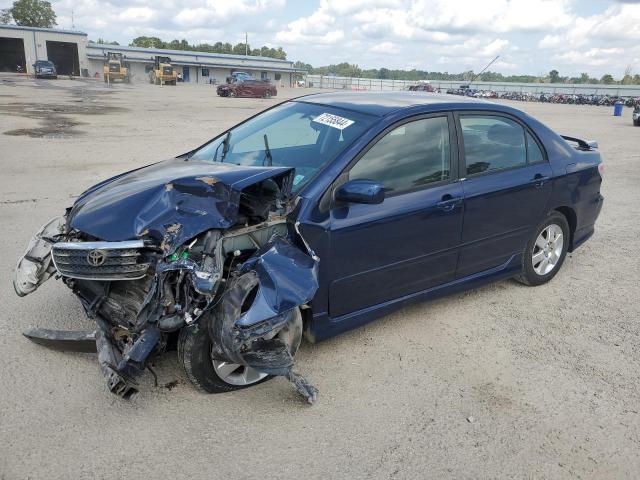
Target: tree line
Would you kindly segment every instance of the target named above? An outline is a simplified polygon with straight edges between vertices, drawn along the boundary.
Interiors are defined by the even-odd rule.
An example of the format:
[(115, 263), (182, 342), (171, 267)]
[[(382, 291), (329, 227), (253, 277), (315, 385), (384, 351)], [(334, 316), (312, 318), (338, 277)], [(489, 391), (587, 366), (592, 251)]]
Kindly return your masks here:
[[(298, 61), (294, 63), (294, 67), (305, 70), (310, 74), (360, 78), (405, 80), (410, 81), (428, 80), (471, 81), (477, 75), (471, 70), (459, 73), (439, 72), (414, 69), (408, 70), (382, 68), (378, 69), (362, 69), (358, 65), (346, 63), (317, 67)], [(627, 67), (623, 76), (620, 80), (616, 80), (611, 74), (605, 74), (600, 79), (592, 77), (587, 73), (581, 73), (578, 77), (562, 76), (556, 69), (552, 70), (546, 75), (504, 75), (500, 73), (490, 71), (484, 72), (477, 77), (475, 81), (498, 82), (531, 83), (559, 83), (582, 84), (620, 84), (625, 85), (640, 84), (640, 75), (632, 72), (631, 67)]]
[(286, 60), (286, 52), (280, 47), (275, 48), (264, 46), (252, 49), (250, 45), (243, 43), (238, 43), (234, 45), (230, 43), (217, 42), (214, 44), (203, 43), (191, 45), (186, 39), (180, 40), (175, 39), (169, 42), (164, 41), (157, 37), (152, 37), (142, 36), (133, 39), (129, 46), (149, 48), (154, 48), (178, 50), (213, 53), (259, 56)]

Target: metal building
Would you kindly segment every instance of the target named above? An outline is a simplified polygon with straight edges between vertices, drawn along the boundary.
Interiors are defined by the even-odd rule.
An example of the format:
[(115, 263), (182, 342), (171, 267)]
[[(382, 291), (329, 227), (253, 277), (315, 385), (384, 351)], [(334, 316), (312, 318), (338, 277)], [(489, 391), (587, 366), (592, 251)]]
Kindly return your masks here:
[(16, 72), (19, 66), (29, 73), (33, 73), (33, 64), (38, 60), (49, 60), (56, 64), (59, 75), (78, 75), (102, 78), (104, 61), (108, 52), (122, 53), (130, 67), (132, 81), (146, 81), (156, 55), (170, 57), (174, 69), (181, 74), (184, 82), (203, 83), (224, 83), (233, 72), (244, 71), (255, 77), (276, 82), (288, 86), (293, 84), (296, 74), (304, 74), (304, 71), (295, 69), (291, 61), (264, 57), (218, 54), (199, 52), (131, 47), (100, 44), (89, 42), (85, 32), (6, 25), (0, 25), (0, 71)]
[(304, 74), (304, 71), (295, 69), (292, 61), (264, 57), (221, 54), (188, 51), (144, 48), (88, 43), (86, 49), (89, 62), (89, 74), (94, 76), (97, 71), (101, 77), (104, 60), (108, 52), (115, 52), (122, 53), (130, 67), (133, 80), (146, 80), (149, 71), (152, 67), (156, 55), (169, 57), (174, 68), (182, 77), (185, 82), (208, 83), (214, 80), (218, 83), (223, 83), (233, 72), (240, 71), (246, 72), (259, 79), (281, 82), (289, 87), (295, 79), (295, 74)]
[(82, 32), (53, 29), (49, 29), (8, 25), (0, 25), (0, 71), (9, 71), (16, 72), (19, 65), (28, 73), (33, 73), (33, 64), (38, 60), (50, 60), (57, 66), (58, 74), (65, 75), (80, 75), (81, 71), (88, 68), (88, 61), (86, 53), (87, 34)]

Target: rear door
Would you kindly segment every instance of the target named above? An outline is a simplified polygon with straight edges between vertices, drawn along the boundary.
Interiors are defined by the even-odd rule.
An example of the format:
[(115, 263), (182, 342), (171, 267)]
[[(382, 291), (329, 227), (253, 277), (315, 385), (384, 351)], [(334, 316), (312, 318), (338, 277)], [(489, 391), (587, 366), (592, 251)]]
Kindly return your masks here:
[(385, 186), (386, 198), (382, 204), (374, 205), (361, 204), (333, 205), (331, 212), (329, 253), (327, 257), (332, 282), (329, 287), (329, 314), (335, 318), (438, 285), (454, 279), (462, 225), (462, 188), (457, 179), (457, 148), (449, 127), (453, 122), (453, 115), (441, 114), (416, 119), (388, 128), (348, 169), (348, 180), (365, 179), (381, 182)]
[(464, 220), (459, 260), (456, 277), (460, 278), (502, 265), (514, 255), (520, 254), (544, 214), (551, 191), (552, 170), (538, 140), (524, 124), (514, 117), (495, 112), (482, 113), (456, 113), (458, 131), (460, 132), (459, 146), (461, 153), (461, 173), (464, 192)]

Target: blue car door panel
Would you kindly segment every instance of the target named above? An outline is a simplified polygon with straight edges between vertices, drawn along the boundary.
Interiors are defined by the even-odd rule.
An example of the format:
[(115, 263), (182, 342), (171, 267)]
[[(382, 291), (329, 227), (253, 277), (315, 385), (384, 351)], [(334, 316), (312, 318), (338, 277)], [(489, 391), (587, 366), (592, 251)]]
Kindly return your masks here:
[(551, 191), (551, 170), (549, 164), (540, 164), (468, 179), (462, 182), (465, 200), (465, 210), (458, 272), (456, 276), (460, 278), (501, 265), (507, 261), (511, 256), (522, 252), (535, 227), (541, 218)]
[(459, 116), (460, 148), (463, 152), (460, 169), (468, 175), (462, 182), (464, 194), (464, 218), (459, 260), (456, 278), (460, 278), (504, 264), (514, 255), (522, 252), (534, 229), (540, 221), (551, 193), (551, 182), (552, 170), (537, 142), (522, 124), (509, 117), (494, 114), (463, 114)]
[(453, 280), (455, 274), (462, 223), (462, 186), (457, 182), (388, 198), (381, 205), (352, 205), (332, 211), (330, 250), (333, 280), (329, 288), (329, 312), (333, 318)]
[(454, 279), (462, 225), (462, 187), (456, 178), (457, 164), (457, 152), (455, 138), (449, 127), (453, 122), (453, 115), (440, 114), (412, 120), (388, 128), (348, 169), (348, 180), (365, 179), (381, 183), (388, 195), (380, 205), (350, 203), (336, 206), (331, 211), (330, 240), (331, 282), (329, 288), (329, 314), (334, 318), (441, 284)]

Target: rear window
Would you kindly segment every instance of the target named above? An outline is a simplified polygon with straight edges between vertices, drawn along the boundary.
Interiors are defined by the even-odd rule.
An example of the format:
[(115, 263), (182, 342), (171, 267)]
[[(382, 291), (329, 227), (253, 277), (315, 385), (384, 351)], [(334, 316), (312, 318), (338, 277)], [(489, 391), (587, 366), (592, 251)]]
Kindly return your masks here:
[(463, 136), (467, 175), (472, 175), (497, 170), (507, 169), (527, 165), (527, 154), (524, 128), (516, 122), (504, 117), (485, 115), (461, 115), (460, 120)]

